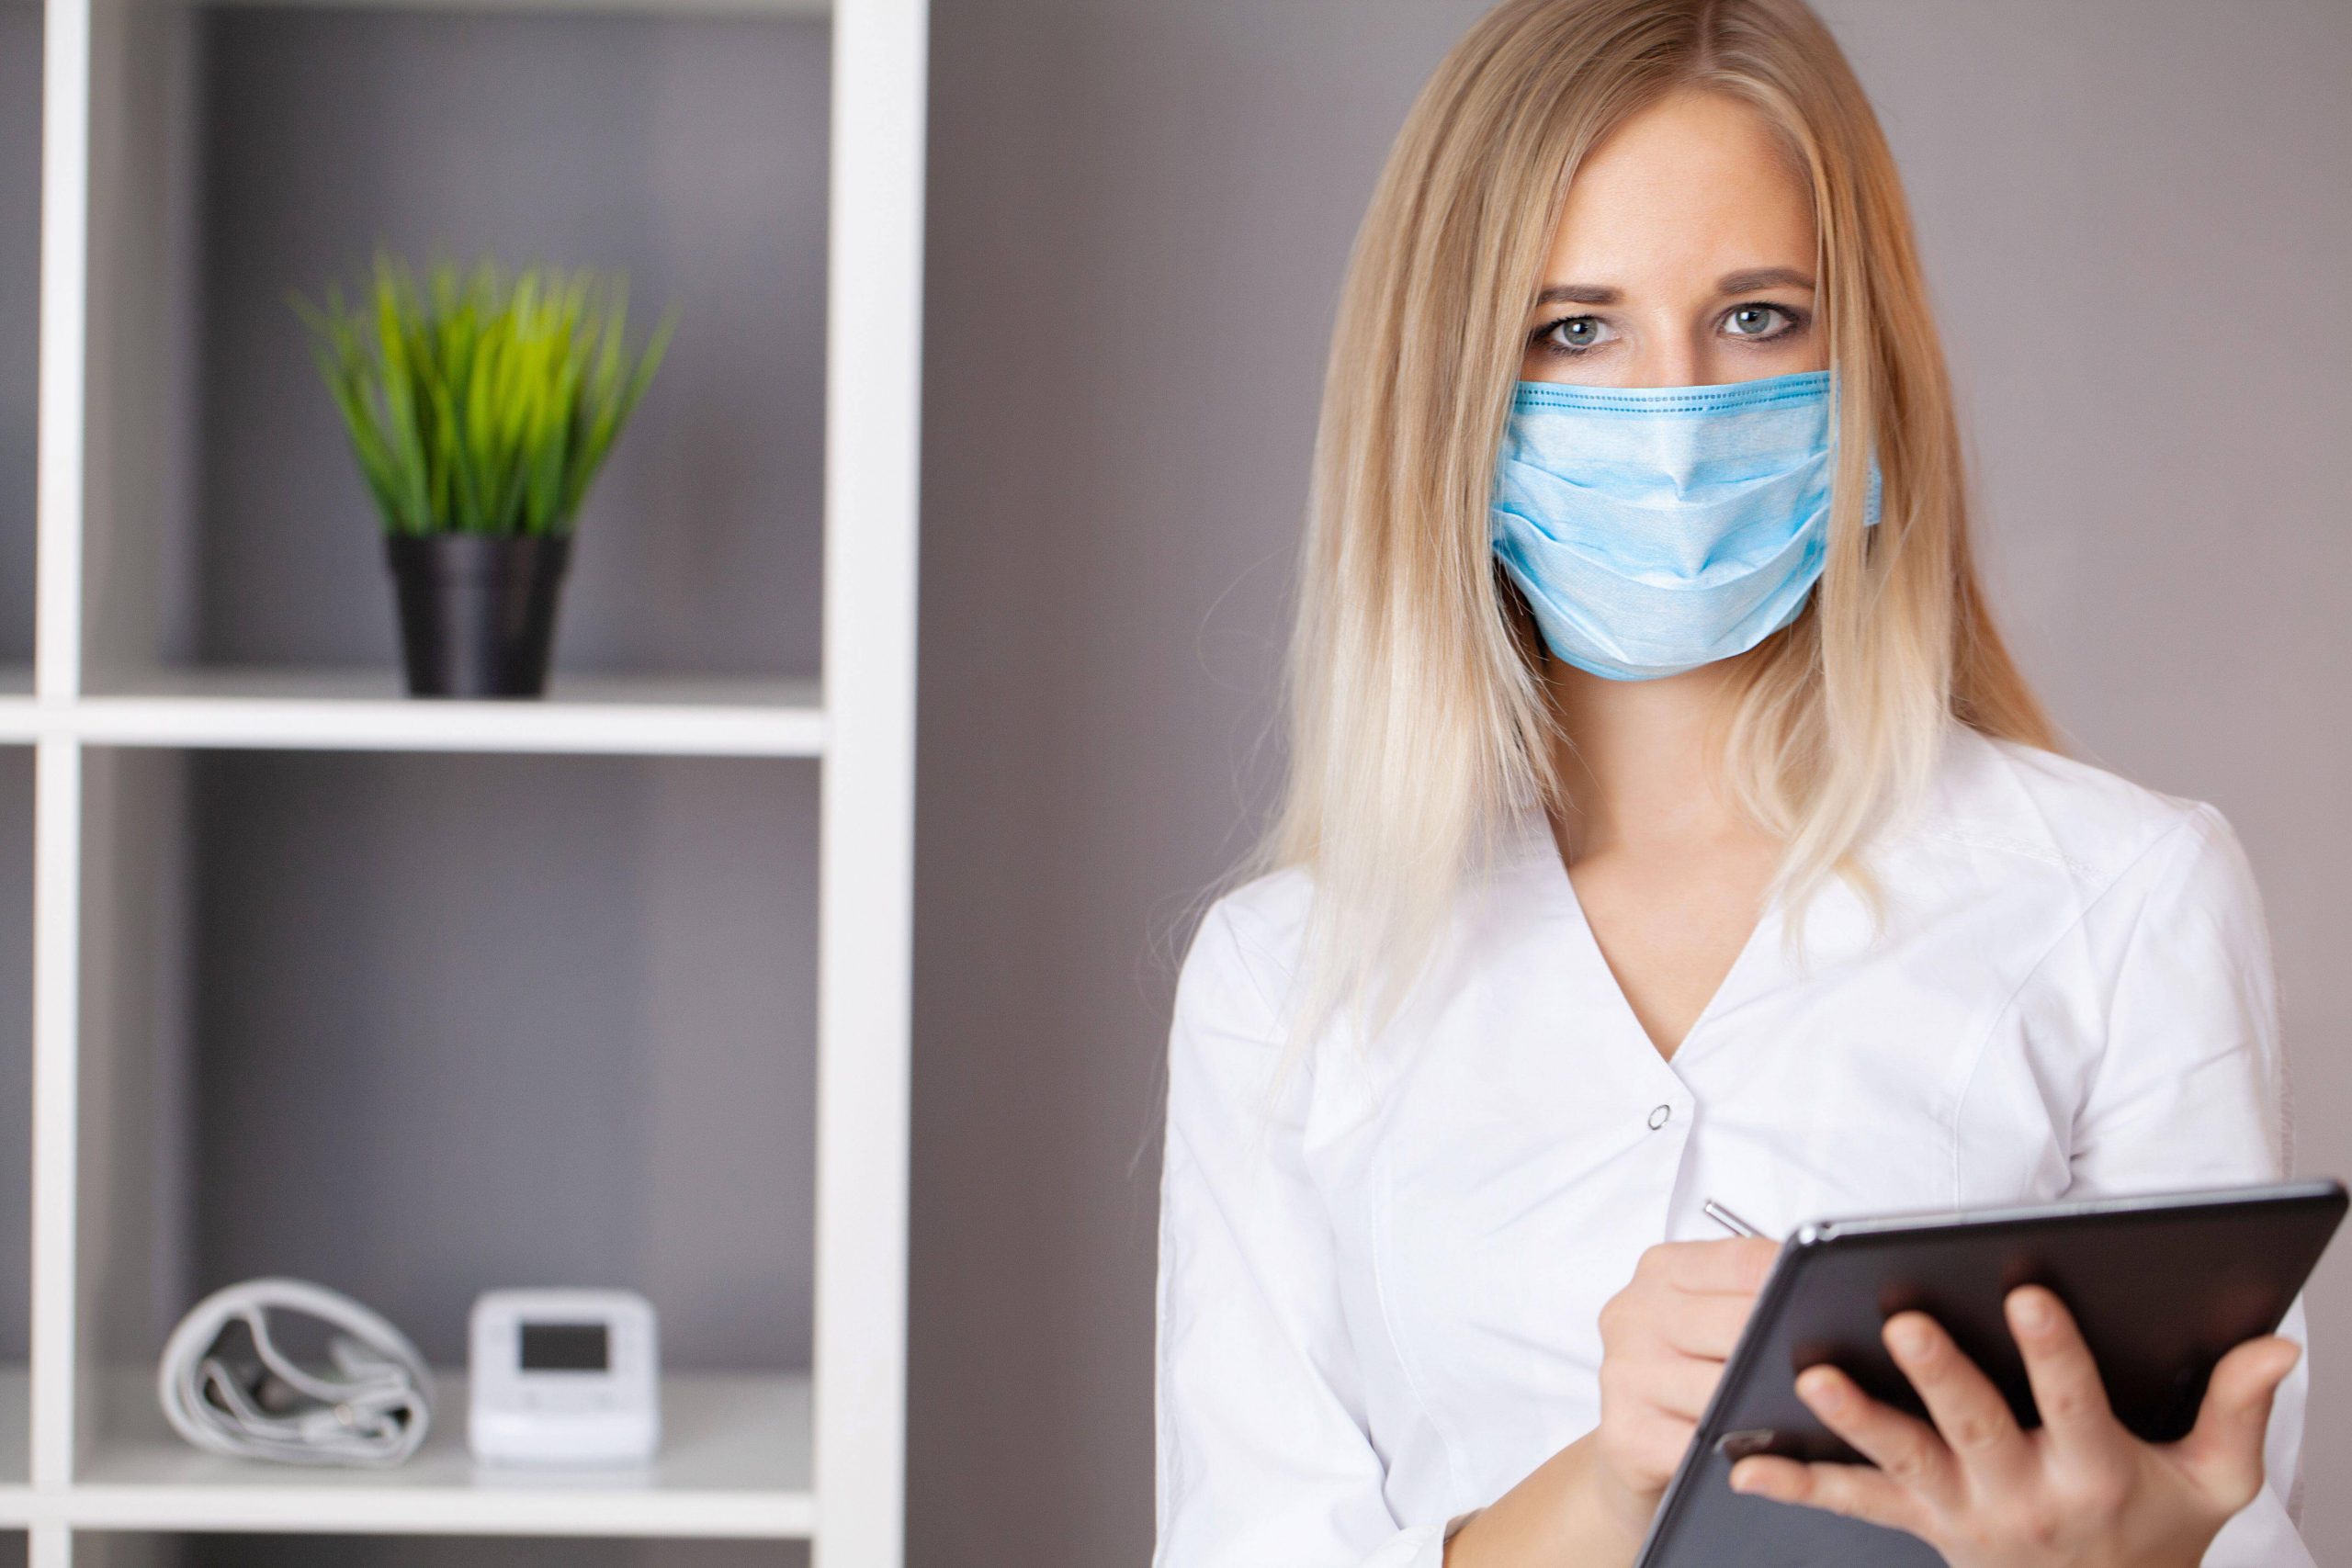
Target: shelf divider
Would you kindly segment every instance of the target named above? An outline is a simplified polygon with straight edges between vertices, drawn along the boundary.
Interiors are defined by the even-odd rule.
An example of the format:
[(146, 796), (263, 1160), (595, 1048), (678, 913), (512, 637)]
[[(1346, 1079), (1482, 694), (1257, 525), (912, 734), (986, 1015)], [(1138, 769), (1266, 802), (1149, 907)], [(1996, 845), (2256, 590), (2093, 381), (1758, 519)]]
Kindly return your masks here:
[(43, 22), (42, 169), (36, 479), (36, 681), (43, 696), (68, 696), (78, 689), (82, 632), (82, 548), (85, 446), (92, 0), (47, 0)]
[(813, 1568), (869, 1568), (903, 1562), (913, 820), (927, 0), (845, 0), (833, 28), (823, 634), (831, 729), (820, 808), (815, 1318), (815, 1473), (827, 1523), (812, 1551)]
[(77, 1344), (81, 1306), (77, 1286), (79, 1155), (78, 1033), (82, 774), (80, 748), (70, 738), (40, 740), (36, 750), (34, 872), (30, 1353), (28, 1438), (30, 1483), (38, 1492), (52, 1493), (69, 1485), (75, 1442)]

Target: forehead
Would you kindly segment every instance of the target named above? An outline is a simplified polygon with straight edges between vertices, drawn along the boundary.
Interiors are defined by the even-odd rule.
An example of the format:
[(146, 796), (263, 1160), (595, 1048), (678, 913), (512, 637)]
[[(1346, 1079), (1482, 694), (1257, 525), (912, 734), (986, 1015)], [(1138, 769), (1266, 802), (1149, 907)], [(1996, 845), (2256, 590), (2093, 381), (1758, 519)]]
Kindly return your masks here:
[(1544, 281), (1613, 285), (1628, 291), (1690, 286), (1747, 267), (1781, 264), (1810, 270), (1815, 251), (1811, 192), (1770, 124), (1752, 106), (1719, 92), (1676, 95), (1627, 118), (1597, 145), (1576, 172), (1552, 246)]

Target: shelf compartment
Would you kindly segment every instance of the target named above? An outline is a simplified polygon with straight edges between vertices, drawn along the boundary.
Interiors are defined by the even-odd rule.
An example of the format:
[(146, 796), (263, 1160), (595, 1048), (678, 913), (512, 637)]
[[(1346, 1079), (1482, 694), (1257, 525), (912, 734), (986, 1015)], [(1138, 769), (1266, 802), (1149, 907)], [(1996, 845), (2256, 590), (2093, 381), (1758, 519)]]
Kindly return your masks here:
[(115, 1369), (105, 1380), (106, 1435), (88, 1457), (68, 1497), (67, 1515), (77, 1527), (145, 1530), (263, 1530), (403, 1534), (808, 1539), (818, 1523), (809, 1481), (809, 1381), (797, 1374), (673, 1374), (662, 1379), (663, 1448), (645, 1472), (531, 1473), (475, 1466), (464, 1443), (466, 1382), (461, 1373), (436, 1373), (437, 1414), (424, 1448), (406, 1464), (386, 1471), (309, 1469), (232, 1459), (197, 1450), (170, 1431), (157, 1406), (153, 1369)]
[(818, 15), (707, 13), (665, 4), (610, 14), (401, 6), (226, 6), (128, 0), (94, 24), (92, 299), (139, 302), (135, 319), (94, 316), (91, 378), (82, 633), (83, 690), (119, 692), (153, 669), (398, 667), (393, 592), (377, 523), (288, 295), (352, 286), (379, 243), (422, 264), (436, 254), (626, 272), (639, 332), (671, 301), (682, 310), (669, 357), (594, 488), (580, 519), (553, 648), (556, 675), (811, 679), (820, 673), (831, 23)]
[[(152, 1394), (95, 1398), (77, 1413), (78, 1480), (116, 1489), (98, 1521), (165, 1529), (392, 1529), (409, 1504), (379, 1495), (410, 1472), (453, 1494), (420, 1529), (544, 1533), (559, 1512), (578, 1532), (789, 1536), (808, 1529), (806, 1383), (813, 1294), (816, 769), (786, 761), (696, 758), (501, 756), (94, 747), (84, 755), (82, 1182), (78, 1336), (84, 1381), (151, 1366), (172, 1325), (199, 1295), (240, 1278), (287, 1273), (348, 1292), (398, 1324), (435, 1363), (462, 1361), (466, 1312), (482, 1289), (562, 1283), (639, 1289), (660, 1312), (680, 1462), (610, 1503), (479, 1483), (443, 1463), (331, 1485), (305, 1472), (171, 1468), (159, 1443)], [(444, 1392), (445, 1437), (462, 1438), (462, 1393)]]
[[(471, 701), (410, 698), (390, 671), (198, 670), (165, 671), (74, 702), (73, 727), (85, 739), (107, 745), (431, 751), (553, 752), (754, 757), (813, 757), (822, 753), (827, 726), (815, 682), (807, 681), (620, 678), (558, 674), (543, 700)], [(10, 717), (0, 702), (0, 726)]]

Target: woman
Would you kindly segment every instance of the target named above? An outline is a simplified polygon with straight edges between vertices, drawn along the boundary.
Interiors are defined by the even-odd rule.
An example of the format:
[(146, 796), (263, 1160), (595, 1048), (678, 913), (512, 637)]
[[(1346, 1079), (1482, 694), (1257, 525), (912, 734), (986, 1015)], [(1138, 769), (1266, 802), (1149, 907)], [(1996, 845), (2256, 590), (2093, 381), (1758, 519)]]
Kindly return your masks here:
[[(1988, 618), (1971, 560), (1960, 439), (1899, 184), (1862, 89), (1802, 0), (1507, 0), (1465, 36), (1428, 85), (1392, 152), (1351, 263), (1327, 381), (1293, 672), (1292, 779), (1259, 874), (1213, 905), (1185, 959), (1172, 1031), (1158, 1324), (1160, 1568), (1629, 1563), (1775, 1249), (1708, 1224), (1710, 1197), (1776, 1233), (1822, 1214), (1939, 1209), (2278, 1178), (2290, 1163), (2267, 933), (2245, 856), (2222, 814), (2066, 759)], [(1913, 1532), (1959, 1567), (2310, 1563), (2290, 1518), (2302, 1403), (2301, 1316), (2223, 1359), (2189, 1439), (2146, 1446), (2112, 1419), (2092, 1361), (2054, 1295), (2023, 1288), (2007, 1303), (2047, 1423), (2030, 1434), (1929, 1318), (1898, 1314), (1886, 1338), (1935, 1421), (1884, 1409), (1826, 1367), (1798, 1380), (1806, 1403), (1878, 1468), (1744, 1460), (1736, 1486)]]

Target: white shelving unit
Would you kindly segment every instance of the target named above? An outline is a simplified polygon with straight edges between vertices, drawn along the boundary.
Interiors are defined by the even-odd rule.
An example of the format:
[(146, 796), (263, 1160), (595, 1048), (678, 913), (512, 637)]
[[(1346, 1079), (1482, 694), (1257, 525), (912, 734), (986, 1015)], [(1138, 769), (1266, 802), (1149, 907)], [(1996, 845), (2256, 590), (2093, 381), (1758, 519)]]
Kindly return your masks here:
[[(562, 678), (539, 704), (413, 703), (390, 672), (180, 667), (153, 657), (153, 571), (114, 543), (153, 532), (166, 394), (148, 394), (135, 340), (155, 310), (171, 152), (151, 38), (186, 10), (150, 0), (45, 0), (36, 645), (33, 669), (0, 670), (0, 743), (34, 751), (30, 1366), (0, 1370), (0, 1530), (25, 1530), (33, 1568), (109, 1561), (110, 1533), (218, 1531), (806, 1540), (818, 1568), (888, 1568), (901, 1562), (917, 485), (926, 0), (395, 0), (419, 7), (830, 16), (831, 81), (827, 260), (821, 681)], [(220, 748), (812, 759), (820, 774), (817, 912), (815, 1257), (810, 1371), (672, 1375), (664, 1385), (665, 1453), (642, 1477), (532, 1481), (475, 1472), (462, 1450), (463, 1379), (451, 1373), (435, 1434), (417, 1461), (390, 1473), (295, 1471), (205, 1457), (173, 1439), (154, 1411), (149, 1367), (108, 1361), (105, 1276), (142, 1247), (134, 1190), (147, 1153), (108, 1145), (116, 1102), (147, 1092), (115, 1020), (169, 1004), (169, 991), (121, 948), (121, 860), (155, 852), (119, 836), (156, 831), (121, 806), (122, 757)]]

